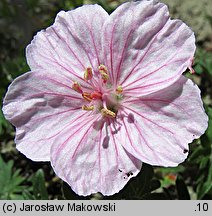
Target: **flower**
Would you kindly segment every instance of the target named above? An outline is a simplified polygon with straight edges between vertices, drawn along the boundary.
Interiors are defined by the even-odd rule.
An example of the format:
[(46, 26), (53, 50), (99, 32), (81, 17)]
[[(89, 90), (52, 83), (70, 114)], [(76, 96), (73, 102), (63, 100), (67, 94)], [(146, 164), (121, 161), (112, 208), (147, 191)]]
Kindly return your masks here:
[(171, 20), (166, 5), (152, 1), (143, 1), (126, 3), (117, 8), (111, 15), (107, 14), (104, 9), (97, 5), (87, 5), (68, 12), (59, 12), (53, 25), (37, 34), (26, 50), (27, 58), (31, 71), (15, 79), (9, 88), (3, 103), (3, 111), (5, 116), (16, 128), (16, 135), (15, 140), (18, 150), (34, 161), (50, 161), (56, 174), (70, 185), (74, 191), (80, 195), (88, 195), (96, 192), (100, 192), (105, 195), (111, 195), (121, 190), (131, 177), (136, 176), (140, 170), (143, 162), (153, 165), (164, 166), (176, 166), (188, 157), (188, 143), (202, 135), (206, 129), (208, 119), (203, 107), (198, 87), (181, 74), (190, 67), (195, 51), (195, 38), (191, 29), (179, 20)]

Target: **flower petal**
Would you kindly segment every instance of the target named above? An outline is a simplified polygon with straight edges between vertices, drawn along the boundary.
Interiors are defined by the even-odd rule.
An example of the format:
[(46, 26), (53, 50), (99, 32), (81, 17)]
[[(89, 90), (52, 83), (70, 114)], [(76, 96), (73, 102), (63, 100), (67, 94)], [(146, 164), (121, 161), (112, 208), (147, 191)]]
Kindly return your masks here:
[(3, 112), (5, 116), (16, 128), (16, 136), (15, 141), (17, 145), (17, 149), (27, 156), (30, 159), (38, 161), (50, 161), (50, 148), (55, 139), (66, 127), (77, 119), (81, 119), (85, 114), (81, 109), (83, 103), (84, 103), (79, 94), (77, 94), (69, 85), (69, 81), (58, 75), (55, 77), (50, 73), (35, 71), (37, 72), (29, 72), (14, 80), (10, 86), (3, 102)]
[(75, 80), (82, 79), (84, 71), (89, 65), (96, 69), (100, 63), (99, 56), (99, 52), (101, 49), (101, 31), (103, 24), (108, 17), (109, 16), (103, 8), (97, 5), (86, 5), (67, 12), (62, 11), (58, 13), (54, 24), (46, 29), (41, 31), (36, 35), (31, 43), (27, 48), (27, 60), (32, 70), (43, 68), (53, 72), (57, 68), (58, 68), (60, 72), (70, 76), (70, 78)]
[(127, 3), (122, 5), (113, 12), (104, 26), (104, 63), (112, 73), (112, 77), (115, 87), (121, 84), (126, 94), (131, 95), (145, 95), (156, 91), (166, 87), (175, 82), (191, 63), (191, 58), (193, 57), (195, 50), (195, 40), (194, 35), (190, 28), (181, 21), (179, 20), (170, 20), (167, 6), (162, 3), (159, 3), (155, 1), (139, 1)]
[(188, 154), (188, 143), (189, 143), (198, 138), (206, 131), (208, 118), (203, 107), (200, 95), (200, 91), (196, 85), (190, 80), (182, 76), (180, 79), (169, 87), (156, 93), (144, 97), (138, 98), (130, 99), (123, 104), (123, 124), (121, 128), (121, 133), (123, 138), (121, 143), (127, 151), (142, 161), (152, 165), (169, 166), (175, 166), (185, 160)]
[(103, 121), (101, 117), (95, 116), (95, 118), (91, 117), (84, 118), (83, 121), (76, 122), (69, 127), (60, 135), (53, 146), (52, 144), (51, 155), (51, 162), (54, 170), (58, 176), (68, 183), (77, 194), (86, 196), (100, 191), (103, 195), (111, 195), (118, 192), (119, 190), (123, 188), (130, 178), (137, 175), (141, 167), (141, 162), (129, 154), (125, 152), (120, 142), (116, 138), (116, 133), (111, 124)]

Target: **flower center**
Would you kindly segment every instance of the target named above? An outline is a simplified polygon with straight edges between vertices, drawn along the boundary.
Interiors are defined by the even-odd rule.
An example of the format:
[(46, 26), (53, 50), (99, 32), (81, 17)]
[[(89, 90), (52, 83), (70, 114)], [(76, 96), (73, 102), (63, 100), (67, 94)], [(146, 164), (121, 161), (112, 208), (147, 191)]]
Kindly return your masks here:
[(99, 65), (97, 73), (94, 73), (92, 67), (87, 67), (84, 73), (84, 79), (86, 82), (90, 82), (91, 86), (94, 88), (88, 91), (83, 91), (82, 87), (81, 86), (78, 82), (73, 82), (72, 87), (73, 90), (81, 94), (82, 98), (84, 99), (86, 103), (82, 107), (83, 110), (88, 111), (92, 111), (96, 113), (101, 113), (102, 117), (116, 118), (119, 106), (120, 106), (120, 101), (121, 101), (123, 97), (122, 92), (123, 94), (123, 88), (119, 84), (114, 90), (112, 87), (108, 70), (106, 66), (102, 64), (100, 65)]

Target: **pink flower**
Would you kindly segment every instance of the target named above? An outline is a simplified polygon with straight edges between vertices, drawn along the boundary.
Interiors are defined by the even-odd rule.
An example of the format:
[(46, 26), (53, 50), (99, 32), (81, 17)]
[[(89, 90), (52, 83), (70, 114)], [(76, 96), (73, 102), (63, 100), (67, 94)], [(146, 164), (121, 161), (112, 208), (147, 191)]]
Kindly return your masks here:
[(194, 34), (189, 27), (179, 20), (170, 20), (166, 5), (152, 1), (141, 1), (122, 4), (109, 16), (99, 5), (87, 5), (68, 12), (61, 11), (57, 16), (54, 24), (45, 30), (40, 31), (27, 48), (27, 60), (32, 71), (17, 78), (10, 86), (4, 100), (3, 112), (6, 117), (16, 128), (16, 139), (17, 149), (34, 161), (50, 161), (56, 174), (70, 185), (74, 191), (80, 195), (88, 195), (92, 193), (100, 192), (105, 195), (111, 195), (121, 190), (131, 177), (136, 176), (140, 169), (143, 162), (153, 165), (166, 166), (176, 166), (188, 157), (188, 143), (202, 135), (206, 129), (208, 119), (203, 107), (198, 87), (190, 80), (181, 75), (187, 68), (191, 68), (191, 64), (195, 50), (195, 39)]

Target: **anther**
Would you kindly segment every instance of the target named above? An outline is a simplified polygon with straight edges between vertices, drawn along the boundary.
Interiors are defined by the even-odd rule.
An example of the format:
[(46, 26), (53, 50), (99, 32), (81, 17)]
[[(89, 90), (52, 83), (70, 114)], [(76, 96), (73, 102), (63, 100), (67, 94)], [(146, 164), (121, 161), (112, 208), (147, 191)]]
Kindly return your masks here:
[(82, 96), (83, 98), (88, 101), (91, 102), (92, 100), (90, 93), (84, 92), (83, 91)]
[(99, 71), (102, 77), (103, 82), (106, 83), (109, 78), (107, 67), (101, 64), (98, 68)]
[(94, 110), (94, 106), (93, 105), (91, 106), (83, 105), (82, 108), (82, 110), (90, 111)]
[(119, 85), (118, 87), (117, 85), (116, 91), (119, 95), (120, 94), (123, 92), (123, 87)]
[(116, 113), (115, 113), (112, 111), (105, 108), (104, 108), (102, 109), (101, 110), (101, 114), (106, 117), (116, 118), (114, 117), (116, 117)]
[(83, 92), (79, 83), (78, 82), (74, 82), (72, 85), (72, 89), (79, 93), (82, 93)]
[(100, 67), (99, 65), (98, 69), (100, 73), (104, 73), (108, 74), (108, 71), (106, 66), (102, 64), (100, 64)]
[(102, 79), (105, 84), (109, 78), (109, 75), (105, 73), (101, 73)]
[(91, 67), (87, 67), (84, 73), (84, 79), (87, 81), (92, 79), (93, 75), (93, 71)]

